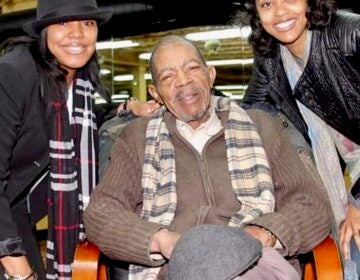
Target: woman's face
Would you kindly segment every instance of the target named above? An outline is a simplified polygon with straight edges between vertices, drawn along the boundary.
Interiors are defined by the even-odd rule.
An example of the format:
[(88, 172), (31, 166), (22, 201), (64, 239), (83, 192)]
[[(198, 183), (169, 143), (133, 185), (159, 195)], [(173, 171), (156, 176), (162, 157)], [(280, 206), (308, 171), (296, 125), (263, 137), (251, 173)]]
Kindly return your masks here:
[(301, 56), (304, 49), (306, 38), (308, 21), (306, 17), (306, 12), (308, 7), (307, 0), (255, 0), (257, 11), (263, 27), (269, 34), (285, 45), (296, 55), (300, 53)]
[(84, 66), (90, 60), (96, 49), (96, 44), (98, 32), (97, 22), (94, 20), (80, 20), (78, 21), (68, 21), (50, 25), (47, 28), (47, 45), (50, 51), (56, 58), (62, 67), (68, 71), (71, 77), (75, 74), (76, 70)]

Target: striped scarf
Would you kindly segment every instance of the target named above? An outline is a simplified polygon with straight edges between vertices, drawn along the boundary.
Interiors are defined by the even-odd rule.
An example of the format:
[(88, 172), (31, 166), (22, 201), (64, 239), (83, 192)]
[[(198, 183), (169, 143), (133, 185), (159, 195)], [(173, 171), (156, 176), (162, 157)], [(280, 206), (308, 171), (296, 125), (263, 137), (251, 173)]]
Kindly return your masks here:
[(74, 80), (73, 89), (73, 111), (70, 125), (65, 95), (58, 96), (57, 102), (51, 103), (54, 112), (50, 127), (50, 187), (48, 193), (48, 217), (47, 264), (47, 279), (71, 279), (71, 266), (76, 245), (80, 239), (84, 239), (84, 227), (82, 221), (82, 214), (89, 201), (89, 195), (97, 180), (96, 170), (97, 154), (97, 133), (96, 118), (94, 112), (94, 90), (89, 80), (79, 76)]
[[(243, 223), (248, 222), (266, 213), (273, 212), (274, 204), (273, 188), (269, 164), (259, 136), (254, 125), (246, 112), (237, 105), (225, 98), (213, 97), (212, 101), (215, 105), (215, 111), (229, 111), (229, 117), (225, 129), (225, 142), (227, 154), (229, 174), (233, 189), (242, 206), (239, 212), (235, 213), (229, 221), (229, 226), (240, 227)], [(171, 224), (174, 217), (177, 202), (176, 183), (175, 150), (171, 141), (170, 135), (163, 118), (165, 109), (161, 108), (148, 124), (146, 134), (145, 153), (142, 177), (143, 195), (143, 206), (141, 214), (142, 219), (167, 226)], [(135, 265), (130, 265), (129, 279), (133, 280), (156, 279), (161, 267), (151, 268)]]

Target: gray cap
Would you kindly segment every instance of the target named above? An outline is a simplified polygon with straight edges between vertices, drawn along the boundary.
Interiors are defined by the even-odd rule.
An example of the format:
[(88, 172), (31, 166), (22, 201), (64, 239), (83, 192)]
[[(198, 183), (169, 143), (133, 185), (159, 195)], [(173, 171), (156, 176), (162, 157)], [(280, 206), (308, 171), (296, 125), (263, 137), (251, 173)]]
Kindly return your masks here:
[(214, 225), (200, 225), (189, 230), (183, 234), (176, 244), (169, 261), (168, 270), (166, 280), (231, 280), (243, 272), (259, 259), (262, 252), (262, 246), (261, 242), (254, 238), (243, 230), (226, 226)]

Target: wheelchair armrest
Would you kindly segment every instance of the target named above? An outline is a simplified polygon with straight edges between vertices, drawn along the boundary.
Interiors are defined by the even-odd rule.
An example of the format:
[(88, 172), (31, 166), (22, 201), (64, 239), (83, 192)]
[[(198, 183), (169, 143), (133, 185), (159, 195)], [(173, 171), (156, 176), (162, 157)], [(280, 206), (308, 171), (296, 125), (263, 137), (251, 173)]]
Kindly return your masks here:
[(107, 272), (105, 264), (101, 263), (101, 257), (100, 259), (101, 254), (100, 250), (93, 244), (86, 240), (81, 242), (77, 246), (75, 253), (73, 266), (72, 279), (75, 280), (107, 280)]
[[(329, 236), (312, 250), (313, 259), (305, 264), (304, 280), (343, 280), (343, 276), (341, 258), (335, 241)], [(93, 244), (88, 241), (83, 241), (77, 245), (74, 260), (72, 278), (74, 280), (107, 280), (107, 272), (105, 264), (101, 263), (101, 254), (98, 248)]]
[(325, 240), (321, 242), (318, 246), (314, 248), (312, 252), (313, 256), (313, 260), (305, 264), (304, 280), (326, 280), (330, 279), (337, 280), (343, 280), (343, 274), (341, 258), (338, 248), (334, 240), (329, 236)]

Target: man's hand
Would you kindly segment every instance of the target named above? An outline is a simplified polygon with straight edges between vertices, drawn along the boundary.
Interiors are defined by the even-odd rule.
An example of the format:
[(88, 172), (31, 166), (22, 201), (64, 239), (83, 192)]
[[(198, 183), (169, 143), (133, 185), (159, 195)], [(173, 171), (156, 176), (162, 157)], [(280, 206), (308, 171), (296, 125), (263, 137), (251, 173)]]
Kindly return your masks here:
[(244, 230), (255, 238), (259, 240), (263, 245), (263, 247), (274, 247), (274, 246), (276, 242), (276, 237), (264, 228), (256, 226), (246, 226), (244, 229)]
[(171, 255), (176, 243), (180, 237), (180, 235), (174, 232), (172, 232), (166, 229), (161, 229), (154, 235), (151, 244), (151, 253), (159, 253), (163, 255), (166, 259), (169, 259)]
[(353, 204), (348, 204), (348, 210), (346, 219), (344, 221), (341, 226), (340, 235), (341, 246), (343, 251), (344, 256), (346, 259), (350, 259), (350, 241), (353, 236), (356, 244), (360, 251), (360, 209), (356, 208)]

